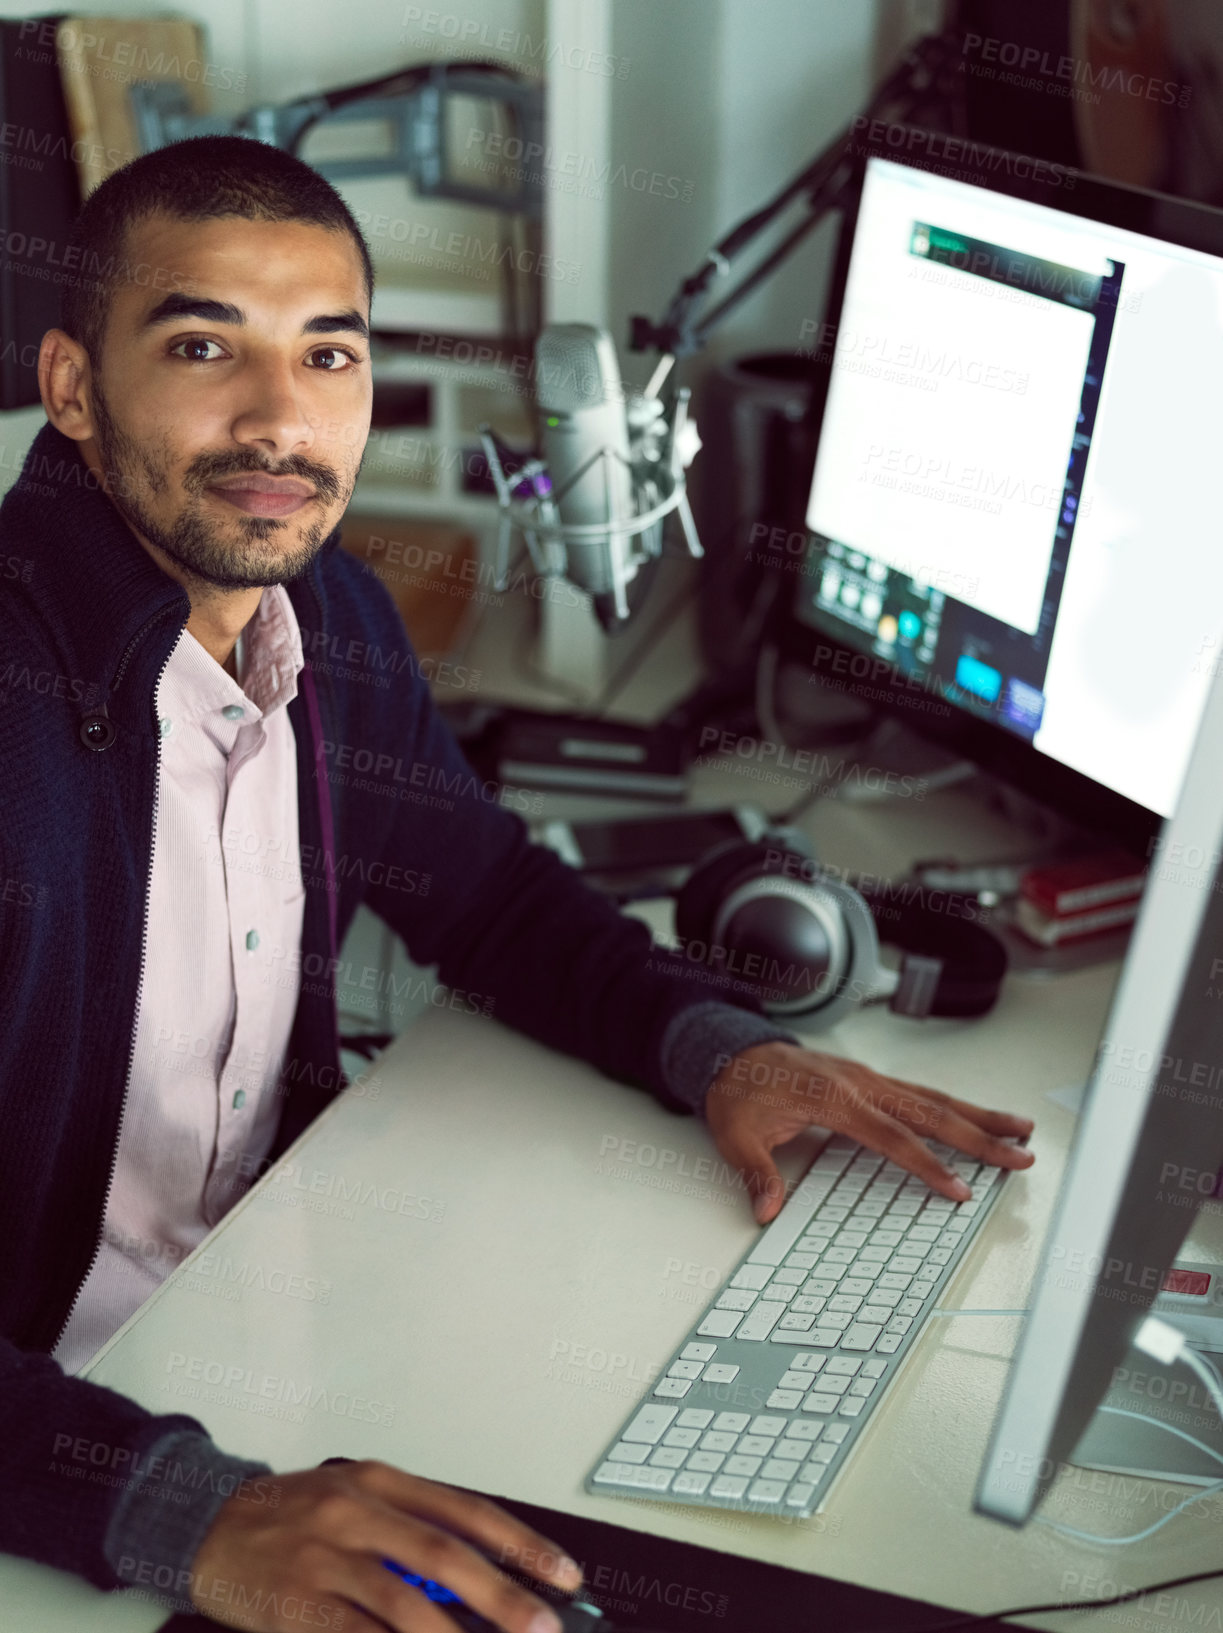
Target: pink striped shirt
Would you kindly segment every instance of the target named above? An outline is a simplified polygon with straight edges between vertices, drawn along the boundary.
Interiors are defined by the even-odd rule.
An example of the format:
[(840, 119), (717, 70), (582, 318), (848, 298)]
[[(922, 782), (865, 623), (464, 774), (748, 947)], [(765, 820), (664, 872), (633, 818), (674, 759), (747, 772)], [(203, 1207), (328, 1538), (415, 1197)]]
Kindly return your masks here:
[(155, 694), (161, 741), (145, 957), (129, 1082), (101, 1248), (53, 1355), (74, 1375), (248, 1189), (275, 1137), (281, 1111), (276, 1089), (297, 1003), (304, 892), (299, 855), (295, 740), (286, 707), (295, 695), (303, 659), (299, 626), (285, 590), (265, 589), (257, 612), (244, 631), (238, 685), (184, 628)]

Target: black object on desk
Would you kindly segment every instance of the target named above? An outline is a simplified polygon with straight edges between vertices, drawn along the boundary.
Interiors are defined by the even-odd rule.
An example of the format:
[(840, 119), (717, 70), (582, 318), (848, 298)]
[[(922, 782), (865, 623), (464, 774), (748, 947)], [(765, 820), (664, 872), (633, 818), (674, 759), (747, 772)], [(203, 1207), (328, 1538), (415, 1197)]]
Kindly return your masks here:
[[(569, 1633), (738, 1633), (810, 1633), (813, 1628), (837, 1629), (837, 1633), (920, 1633), (958, 1613), (929, 1603), (555, 1511), (488, 1493), (500, 1506), (560, 1546), (583, 1567), (582, 1599), (603, 1609), (603, 1620), (575, 1619)], [(205, 1617), (182, 1614), (165, 1623), (158, 1633), (201, 1633), (215, 1623)], [(451, 1607), (443, 1607), (467, 1633), (483, 1633), (491, 1626), (480, 1616), (464, 1623)], [(974, 1625), (984, 1633), (1015, 1633), (1013, 1624), (983, 1618)], [(516, 1577), (559, 1610), (560, 1597), (532, 1579)], [(821, 1520), (802, 1522), (813, 1534)], [(834, 1515), (822, 1522), (829, 1529), (838, 1523)], [(879, 1549), (887, 1548), (889, 1538), (880, 1533)]]

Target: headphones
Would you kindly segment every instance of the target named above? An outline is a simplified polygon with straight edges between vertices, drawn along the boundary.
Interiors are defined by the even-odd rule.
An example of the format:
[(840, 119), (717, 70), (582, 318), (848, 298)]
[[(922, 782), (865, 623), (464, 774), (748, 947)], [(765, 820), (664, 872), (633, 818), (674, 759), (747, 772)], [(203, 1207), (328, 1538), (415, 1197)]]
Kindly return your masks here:
[[(887, 999), (894, 1012), (916, 1017), (935, 1016), (973, 1017), (985, 1014), (996, 1002), (1008, 962), (1003, 942), (975, 920), (977, 909), (968, 899), (939, 891), (941, 909), (927, 900), (922, 886), (898, 884), (863, 893), (823, 870), (797, 831), (787, 829), (772, 834), (773, 843), (733, 841), (704, 856), (676, 897), (676, 931), (688, 955), (748, 984), (769, 1015), (804, 1018), (817, 1029), (831, 1028), (859, 1005)], [(880, 939), (904, 950), (899, 973), (880, 961)]]

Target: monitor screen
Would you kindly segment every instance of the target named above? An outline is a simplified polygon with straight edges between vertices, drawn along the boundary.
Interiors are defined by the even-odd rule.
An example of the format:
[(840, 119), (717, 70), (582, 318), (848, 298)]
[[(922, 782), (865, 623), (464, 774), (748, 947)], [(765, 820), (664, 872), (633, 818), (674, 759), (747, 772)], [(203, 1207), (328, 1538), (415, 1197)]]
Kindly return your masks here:
[[(1028, 1310), (979, 1480), (975, 1504), (982, 1512), (1014, 1524), (1024, 1523), (1066, 1459), (1096, 1467), (1130, 1467), (1155, 1476), (1217, 1481), (1223, 1469), (1208, 1445), (1196, 1473), (1186, 1472), (1186, 1424), (1194, 1436), (1218, 1433), (1218, 1413), (1207, 1400), (1209, 1430), (1183, 1411), (1161, 1412), (1165, 1397), (1184, 1406), (1195, 1375), (1175, 1376), (1176, 1357), (1136, 1357), (1136, 1366), (1151, 1375), (1151, 1389), (1099, 1409), (1108, 1389), (1136, 1367), (1120, 1368), (1151, 1307), (1195, 1348), (1218, 1348), (1218, 1333), (1196, 1334), (1185, 1293), (1198, 1278), (1168, 1277), (1199, 1208), (1215, 1209), (1223, 1151), (1223, 1015), (1216, 994), (1223, 933), (1223, 674), (1213, 679), (1173, 816), (1166, 825), (1101, 1041), (1059, 1194), (1035, 1276)], [(1204, 860), (1196, 871), (1168, 863), (1189, 851)]]
[[(1215, 536), (1223, 506), (1218, 382), (1223, 376), (1223, 258), (1076, 211), (1073, 193), (1051, 205), (873, 155), (865, 167), (806, 519), (812, 534), (794, 608), (799, 621), (885, 663), (898, 674), (1121, 798), (1165, 818), (1175, 803), (1223, 634), (1223, 555)], [(1093, 182), (1079, 189), (1084, 198), (1126, 194), (1132, 191)]]

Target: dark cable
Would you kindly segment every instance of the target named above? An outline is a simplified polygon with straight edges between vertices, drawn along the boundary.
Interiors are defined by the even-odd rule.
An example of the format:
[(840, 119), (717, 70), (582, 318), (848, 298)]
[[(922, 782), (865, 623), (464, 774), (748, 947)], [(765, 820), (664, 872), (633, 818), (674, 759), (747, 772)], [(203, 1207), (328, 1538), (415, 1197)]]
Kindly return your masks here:
[[(1153, 1593), (1222, 1576), (1223, 1568), (1191, 1574), (1147, 1585), (1111, 1597), (1088, 1601), (1061, 1601), (1016, 1607), (1002, 1610), (963, 1616), (944, 1621), (905, 1628), (903, 1633), (948, 1633), (953, 1630), (995, 1620), (1061, 1611), (1093, 1610), (1125, 1604)], [(888, 1628), (872, 1629), (868, 1633), (901, 1633), (894, 1625)]]

